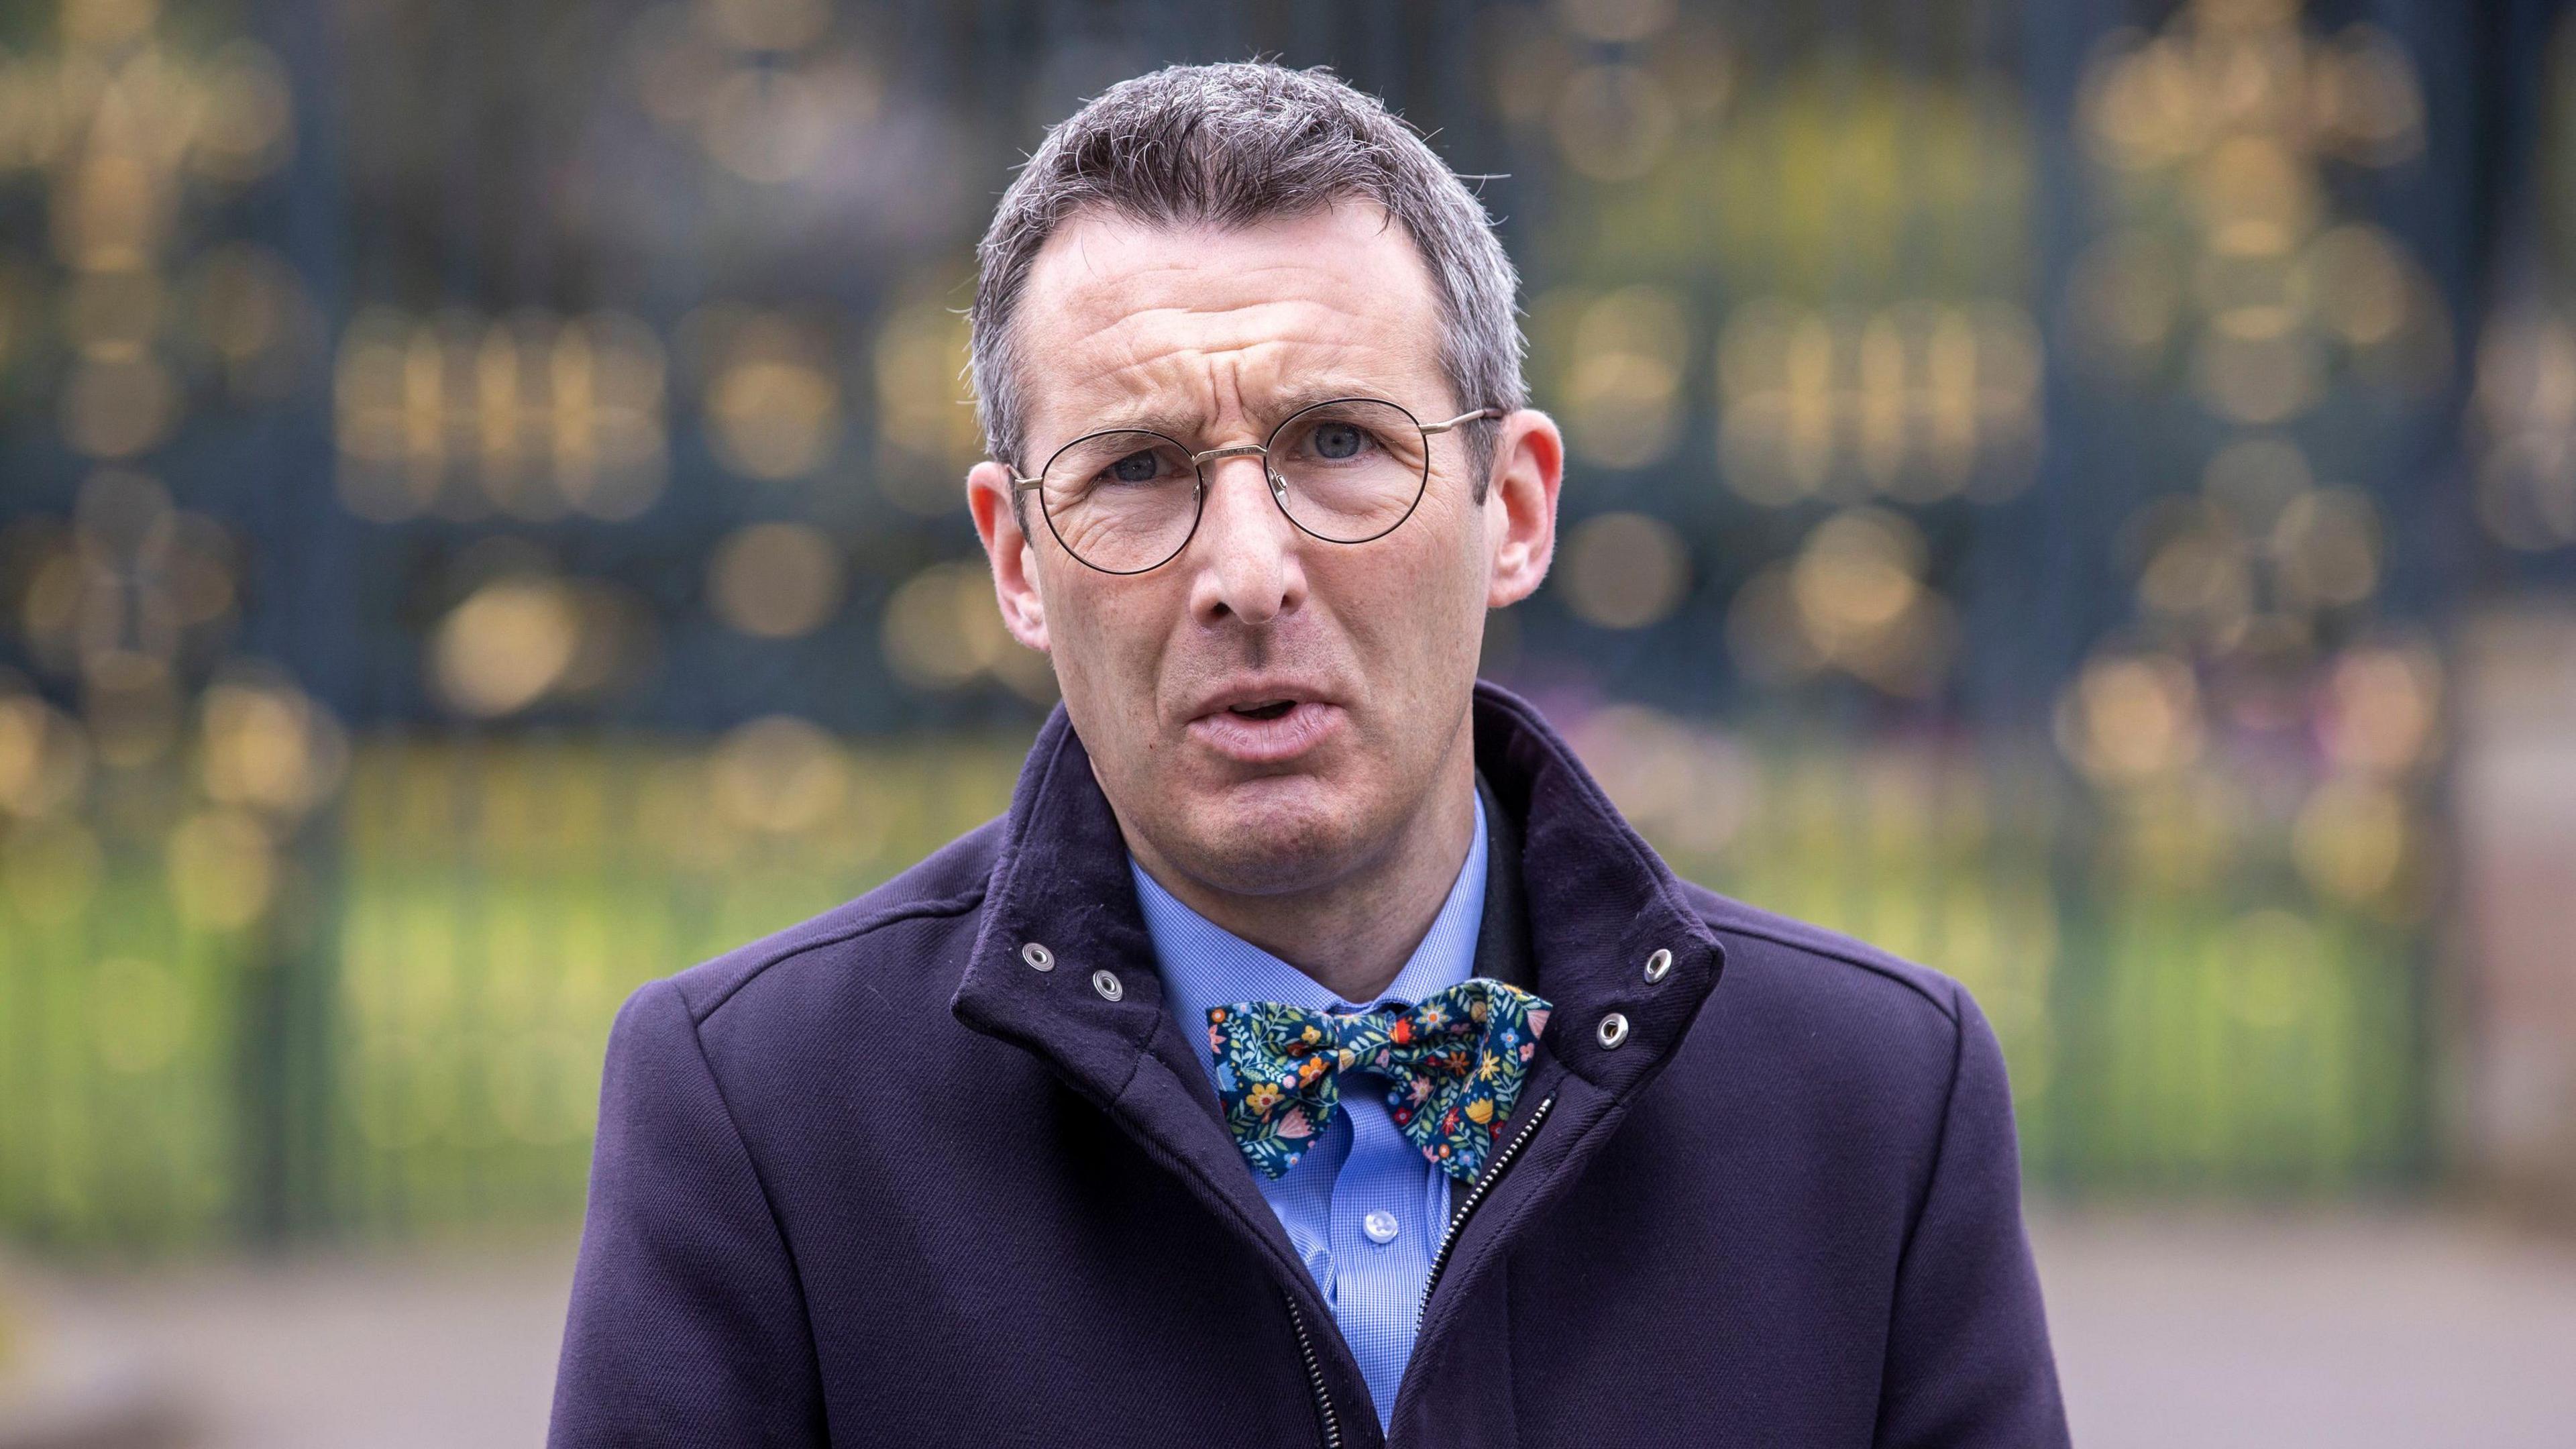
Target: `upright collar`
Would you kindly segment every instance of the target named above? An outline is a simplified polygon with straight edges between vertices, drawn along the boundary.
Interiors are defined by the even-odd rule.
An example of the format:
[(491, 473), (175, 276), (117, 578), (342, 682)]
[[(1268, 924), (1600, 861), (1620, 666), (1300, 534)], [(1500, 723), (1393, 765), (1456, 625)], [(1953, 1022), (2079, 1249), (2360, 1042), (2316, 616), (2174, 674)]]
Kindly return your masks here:
[[(1661, 1071), (1719, 977), (1724, 951), (1658, 856), (1622, 819), (1572, 752), (1531, 706), (1498, 686), (1476, 684), (1471, 724), (1477, 769), (1519, 850), (1518, 892), (1491, 893), (1486, 906), (1526, 910), (1527, 987), (1555, 1004), (1541, 1047), (1574, 1073), (1613, 1097), (1625, 1097)], [(1051, 1062), (1077, 1090), (1107, 1105), (1128, 1089), (1149, 1056), (1176, 1073), (1195, 1057), (1172, 1023), (1118, 825), (1092, 774), (1087, 753), (1060, 704), (1039, 733), (1017, 785), (990, 880), (979, 937), (952, 1002), (952, 1012), (973, 1029), (1019, 1043)], [(1673, 955), (1669, 971), (1651, 983), (1643, 973), (1659, 950)], [(1201, 1090), (1206, 1117), (1222, 1128), (1213, 1092)], [(1625, 1020), (1625, 1033), (1602, 1030), (1613, 1012)]]
[(1534, 992), (1525, 891), (1522, 881), (1519, 823), (1505, 813), (1481, 769), (1475, 775), (1487, 847), (1486, 882), (1473, 974), (1504, 982)]
[(1252, 1000), (1283, 1002), (1325, 1012), (1366, 1010), (1390, 998), (1411, 1004), (1468, 979), (1474, 972), (1488, 879), (1487, 811), (1479, 791), (1470, 850), (1432, 922), (1396, 976), (1384, 990), (1365, 1002), (1346, 999), (1296, 966), (1207, 920), (1157, 883), (1131, 856), (1130, 873), (1156, 954), (1161, 979), (1182, 1028), (1204, 1065), (1213, 1068), (1203, 1032), (1209, 1008)]

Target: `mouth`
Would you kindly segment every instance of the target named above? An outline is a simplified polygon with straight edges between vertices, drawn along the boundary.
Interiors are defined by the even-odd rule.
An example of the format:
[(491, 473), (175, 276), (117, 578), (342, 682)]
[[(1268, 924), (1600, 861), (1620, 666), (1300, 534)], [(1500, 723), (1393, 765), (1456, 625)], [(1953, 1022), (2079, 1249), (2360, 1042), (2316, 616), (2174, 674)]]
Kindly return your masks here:
[(1226, 692), (1208, 700), (1186, 727), (1190, 739), (1219, 755), (1241, 764), (1272, 765), (1290, 762), (1320, 746), (1340, 728), (1346, 716), (1340, 707), (1304, 691), (1274, 685), (1248, 687)]

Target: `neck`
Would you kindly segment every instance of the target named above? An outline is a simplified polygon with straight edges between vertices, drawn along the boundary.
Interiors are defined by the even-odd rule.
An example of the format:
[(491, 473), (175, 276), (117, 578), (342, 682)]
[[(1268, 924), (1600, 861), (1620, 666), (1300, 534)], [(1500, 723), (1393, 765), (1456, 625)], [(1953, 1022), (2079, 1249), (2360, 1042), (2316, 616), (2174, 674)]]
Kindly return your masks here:
[(1390, 987), (1437, 917), (1472, 847), (1475, 815), (1473, 760), (1465, 751), (1424, 806), (1387, 839), (1327, 881), (1299, 890), (1270, 894), (1241, 894), (1213, 887), (1176, 868), (1137, 833), (1121, 826), (1130, 850), (1155, 882), (1210, 922), (1293, 965), (1346, 1001), (1366, 1003)]

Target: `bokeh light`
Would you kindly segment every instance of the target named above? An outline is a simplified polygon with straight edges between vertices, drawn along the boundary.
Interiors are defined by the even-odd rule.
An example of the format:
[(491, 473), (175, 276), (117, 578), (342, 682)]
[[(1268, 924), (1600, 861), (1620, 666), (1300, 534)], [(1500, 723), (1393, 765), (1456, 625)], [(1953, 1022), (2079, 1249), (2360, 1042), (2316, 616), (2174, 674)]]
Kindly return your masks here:
[(686, 326), (707, 359), (706, 408), (717, 458), (733, 471), (755, 479), (778, 480), (807, 476), (821, 467), (840, 444), (842, 425), (841, 393), (821, 340), (810, 328), (782, 314), (721, 311), (695, 313)]
[(169, 889), (182, 921), (213, 931), (235, 930), (256, 921), (267, 911), (277, 886), (277, 865), (270, 831), (249, 811), (216, 808), (194, 815), (171, 832), (167, 848)]
[(712, 557), (708, 581), (710, 605), (735, 630), (760, 637), (789, 638), (809, 633), (822, 624), (839, 604), (843, 588), (842, 566), (832, 541), (817, 528), (792, 522), (748, 525), (727, 537)]
[(2132, 785), (2165, 778), (2199, 759), (2205, 740), (2198, 682), (2188, 663), (2171, 655), (2109, 656), (2091, 661), (2061, 697), (2054, 716), (2056, 739), (2067, 757), (2090, 776), (2108, 785)]
[(1727, 627), (1728, 643), (1740, 667), (1755, 678), (1790, 683), (1831, 668), (1894, 695), (1925, 696), (1940, 688), (1961, 644), (1954, 612), (1944, 597), (1926, 586), (1927, 546), (1919, 530), (1903, 516), (1883, 508), (1857, 507), (1837, 512), (1816, 525), (1792, 561), (1769, 566), (1747, 581), (1731, 606)]
[(888, 315), (872, 351), (877, 404), (879, 483), (886, 496), (907, 511), (928, 516), (952, 513), (963, 503), (963, 475), (983, 454), (983, 435), (964, 376), (967, 357), (967, 329), (963, 311), (949, 301), (950, 289), (934, 288)]
[(1781, 507), (1813, 495), (1852, 499), (1876, 493), (1915, 503), (1961, 494), (1982, 501), (1997, 501), (2025, 487), (2038, 460), (2038, 393), (2042, 356), (2036, 329), (2016, 308), (2000, 303), (1963, 308), (1913, 301), (1867, 315), (1837, 315), (1766, 300), (1736, 309), (1719, 340), (1719, 463), (1727, 484), (1752, 501)]
[(773, 716), (750, 721), (728, 733), (717, 745), (710, 766), (709, 782), (715, 807), (730, 822), (745, 829), (782, 834), (809, 829), (845, 807), (851, 780), (851, 768), (833, 739), (811, 722), (790, 716)]
[(1757, 767), (1745, 749), (1730, 737), (1641, 706), (1614, 706), (1589, 715), (1571, 730), (1570, 739), (1618, 808), (1643, 829), (1686, 850), (1710, 855), (1726, 850), (1763, 807), (1762, 783)]
[(743, 180), (770, 187), (807, 180), (837, 155), (867, 144), (869, 127), (882, 106), (883, 80), (867, 49), (831, 43), (836, 15), (822, 0), (696, 0), (652, 7), (637, 22), (632, 41), (636, 84), (646, 111), (665, 128), (692, 137), (709, 158)]
[(1046, 656), (1025, 648), (1007, 634), (998, 615), (991, 575), (982, 563), (933, 564), (904, 581), (887, 604), (881, 633), (886, 660), (898, 677), (919, 688), (954, 689), (988, 674), (1027, 698), (1051, 699), (1055, 683)]
[(1615, 290), (1596, 298), (1556, 297), (1541, 305), (1573, 309), (1575, 317), (1560, 390), (1571, 449), (1582, 462), (1610, 468), (1638, 468), (1658, 461), (1673, 451), (1683, 420), (1681, 386), (1691, 347), (1688, 304), (1664, 288), (1637, 286)]
[(2155, 34), (2133, 30), (2112, 36), (2087, 74), (2078, 107), (2084, 144), (2104, 170), (2111, 223), (2069, 274), (2069, 308), (2084, 356), (2107, 375), (2132, 382), (2157, 378), (2177, 351), (2192, 394), (2210, 415), (2242, 426), (2273, 426), (2310, 414), (2326, 401), (2341, 368), (2385, 391), (2422, 396), (2448, 374), (2451, 329), (2446, 305), (2402, 242), (2380, 226), (2337, 218), (2329, 166), (2383, 170), (2415, 158), (2424, 143), (2420, 82), (2403, 46), (2366, 21), (2320, 37), (2304, 28), (2299, 5), (2191, 0)]
[(225, 805), (253, 807), (287, 820), (303, 816), (337, 792), (347, 767), (347, 740), (330, 713), (274, 670), (237, 669), (213, 682), (200, 698), (200, 779), (207, 798)]
[(1671, 525), (1648, 515), (1612, 512), (1587, 520), (1573, 529), (1564, 544), (1560, 565), (1569, 608), (1587, 622), (1606, 629), (1640, 629), (1665, 619), (1681, 604), (1689, 585), (1689, 564), (1683, 539)]
[(508, 577), (480, 587), (441, 621), (429, 651), (434, 682), (443, 698), (460, 713), (482, 717), (504, 716), (528, 708), (556, 687), (568, 674), (580, 648), (581, 612), (570, 588), (556, 579)]
[(2400, 776), (2431, 761), (2442, 740), (2442, 668), (2434, 653), (2420, 641), (2360, 644), (2340, 654), (2327, 676), (2319, 727), (2329, 757), (2343, 768), (2380, 777)]
[(374, 307), (352, 321), (340, 346), (335, 383), (340, 495), (352, 512), (386, 524), (432, 512), (472, 519), (494, 511), (527, 521), (550, 521), (574, 512), (612, 521), (636, 517), (660, 495), (666, 473), (663, 349), (649, 329), (631, 317), (601, 312), (567, 320), (535, 309), (492, 320), (459, 308), (426, 318)]
[(87, 785), (90, 748), (76, 721), (0, 676), (0, 810), (19, 818), (48, 816), (78, 801)]

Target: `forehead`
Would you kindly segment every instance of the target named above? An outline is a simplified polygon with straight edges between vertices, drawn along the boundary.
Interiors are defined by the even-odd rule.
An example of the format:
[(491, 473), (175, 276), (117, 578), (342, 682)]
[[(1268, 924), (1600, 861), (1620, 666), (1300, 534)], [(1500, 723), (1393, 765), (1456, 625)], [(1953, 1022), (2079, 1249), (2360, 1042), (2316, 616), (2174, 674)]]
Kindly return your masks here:
[(1438, 369), (1439, 317), (1433, 280), (1410, 236), (1372, 203), (1350, 202), (1317, 212), (1236, 227), (1170, 227), (1104, 213), (1083, 214), (1059, 228), (1036, 258), (1017, 309), (1030, 443), (1040, 452), (1087, 430), (1124, 423), (1207, 426), (1261, 423), (1303, 402), (1350, 392), (1382, 395), (1425, 416), (1447, 402)]

